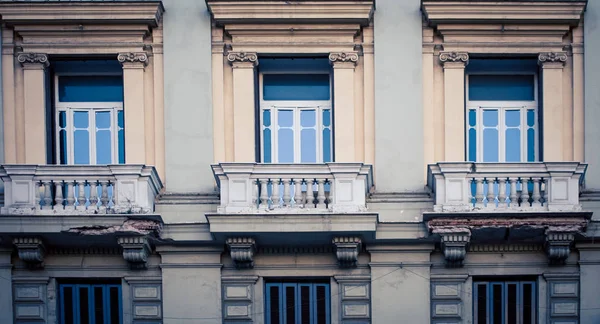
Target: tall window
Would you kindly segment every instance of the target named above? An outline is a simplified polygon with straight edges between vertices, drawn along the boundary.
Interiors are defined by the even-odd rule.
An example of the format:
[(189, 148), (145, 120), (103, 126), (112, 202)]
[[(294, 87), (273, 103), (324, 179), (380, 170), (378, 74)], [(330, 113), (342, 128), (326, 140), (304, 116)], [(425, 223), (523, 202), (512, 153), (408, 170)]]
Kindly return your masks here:
[(330, 324), (330, 301), (329, 284), (323, 283), (266, 283), (266, 324)]
[(261, 59), (259, 67), (260, 71), (260, 109), (261, 149), (262, 163), (320, 163), (332, 161), (332, 121), (331, 78), (329, 62), (325, 59), (305, 59)]
[(536, 302), (535, 281), (482, 281), (474, 283), (473, 307), (475, 324), (532, 324), (537, 323), (536, 318), (537, 303)]
[(539, 160), (538, 145), (538, 104), (537, 81), (537, 65), (535, 61), (529, 60), (481, 60), (473, 59), (467, 69), (467, 134), (468, 160), (475, 162), (533, 162)]
[(122, 74), (117, 62), (118, 71), (111, 65), (106, 65), (111, 68), (95, 71), (100, 63), (76, 64), (67, 65), (64, 61), (58, 67), (54, 77), (55, 95), (55, 114), (56, 148), (57, 161), (61, 164), (113, 164), (125, 162), (124, 139), (123, 90)]
[(59, 300), (60, 324), (122, 324), (122, 305), (121, 286), (114, 284), (59, 284)]

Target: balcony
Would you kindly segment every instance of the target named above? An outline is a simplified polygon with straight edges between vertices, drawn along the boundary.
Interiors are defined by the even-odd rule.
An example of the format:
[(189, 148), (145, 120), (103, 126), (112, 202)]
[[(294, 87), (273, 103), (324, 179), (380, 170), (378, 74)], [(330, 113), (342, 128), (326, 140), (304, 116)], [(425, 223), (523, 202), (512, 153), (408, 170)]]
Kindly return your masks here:
[(479, 163), (461, 162), (457, 163), (446, 162), (428, 165), (428, 185), (434, 196), (434, 213), (521, 212), (577, 212), (582, 210), (579, 200), (580, 185), (583, 181), (587, 165), (576, 162), (505, 163)]
[(93, 214), (146, 214), (154, 212), (154, 199), (161, 189), (162, 184), (154, 167), (140, 165), (4, 165), (0, 169), (0, 175), (5, 187), (5, 201), (0, 213), (4, 215), (70, 215)]
[(216, 211), (220, 214), (262, 214), (266, 213), (281, 214), (326, 213), (354, 213), (366, 211), (366, 198), (372, 185), (372, 166), (359, 163), (292, 164), (224, 163), (212, 165), (220, 194), (220, 205)]

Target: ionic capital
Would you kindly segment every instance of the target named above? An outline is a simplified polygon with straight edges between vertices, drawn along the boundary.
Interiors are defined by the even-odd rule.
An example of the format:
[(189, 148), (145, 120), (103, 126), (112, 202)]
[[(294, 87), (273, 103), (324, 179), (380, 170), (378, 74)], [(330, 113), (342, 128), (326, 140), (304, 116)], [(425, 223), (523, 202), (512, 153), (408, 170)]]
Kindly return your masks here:
[(538, 64), (543, 66), (544, 65), (550, 63), (560, 63), (560, 66), (564, 66), (565, 62), (567, 61), (568, 57), (566, 52), (543, 52), (539, 54), (538, 59)]
[(227, 59), (230, 63), (232, 65), (240, 65), (240, 63), (244, 63), (251, 67), (254, 67), (258, 65), (258, 58), (256, 53), (240, 52), (229, 52), (227, 55)]
[(465, 66), (467, 65), (469, 61), (469, 57), (468, 53), (464, 52), (440, 52), (439, 57), (440, 62), (441, 62), (445, 67), (447, 63), (455, 63), (463, 65), (461, 66)]
[(16, 246), (19, 258), (26, 263), (29, 267), (34, 268), (42, 268), (45, 254), (45, 248), (43, 242), (40, 238), (34, 237), (18, 237), (13, 239), (13, 244)]
[(335, 247), (336, 251), (336, 256), (338, 260), (339, 266), (343, 268), (349, 268), (356, 267), (358, 263), (358, 256), (360, 252), (362, 242), (360, 238), (356, 237), (335, 237), (332, 241)]
[(24, 67), (30, 66), (34, 65), (43, 68), (45, 68), (49, 66), (48, 56), (46, 54), (40, 53), (19, 53), (17, 56), (17, 61)]
[(151, 248), (146, 237), (138, 236), (133, 236), (131, 237), (122, 237), (118, 238), (118, 243), (123, 249), (123, 257), (129, 264), (131, 269), (147, 269), (147, 259), (151, 252)]
[(352, 67), (356, 66), (359, 57), (358, 52), (332, 52), (334, 53), (330, 53), (329, 58), (330, 63), (335, 67), (339, 66), (348, 65)]
[(256, 248), (256, 244), (254, 238), (242, 237), (236, 238), (229, 238), (225, 241), (230, 251), (230, 255), (237, 269), (244, 269), (253, 268), (254, 265), (253, 258)]
[(125, 53), (119, 53), (117, 57), (117, 60), (125, 67), (128, 65), (140, 65), (144, 67), (148, 64), (148, 57), (146, 53), (144, 52), (129, 52)]
[(562, 265), (566, 263), (566, 261), (570, 254), (570, 248), (575, 238), (575, 232), (568, 232), (552, 231), (551, 229), (546, 231), (546, 243), (545, 241), (546, 252), (549, 260), (549, 264), (554, 265)]

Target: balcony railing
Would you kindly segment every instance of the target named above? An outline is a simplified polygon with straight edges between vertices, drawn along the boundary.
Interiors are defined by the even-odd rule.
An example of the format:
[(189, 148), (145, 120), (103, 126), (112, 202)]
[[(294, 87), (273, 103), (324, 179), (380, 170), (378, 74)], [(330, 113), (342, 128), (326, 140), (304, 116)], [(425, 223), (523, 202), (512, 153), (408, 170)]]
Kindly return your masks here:
[(325, 212), (340, 213), (349, 213), (366, 211), (366, 197), (372, 185), (372, 166), (359, 163), (294, 164), (221, 163), (212, 167), (219, 188), (221, 202), (218, 209), (218, 213), (321, 213)]
[(578, 211), (582, 209), (579, 200), (580, 185), (583, 179), (587, 165), (576, 162), (505, 163), (473, 163), (467, 162), (455, 163), (448, 162), (428, 165), (428, 186), (433, 191), (435, 204), (434, 212), (495, 212)]
[(161, 189), (162, 184), (154, 167), (139, 165), (11, 165), (2, 165), (0, 169), (0, 175), (5, 187), (5, 203), (1, 210), (1, 214), (131, 214), (152, 213), (154, 209), (154, 199)]

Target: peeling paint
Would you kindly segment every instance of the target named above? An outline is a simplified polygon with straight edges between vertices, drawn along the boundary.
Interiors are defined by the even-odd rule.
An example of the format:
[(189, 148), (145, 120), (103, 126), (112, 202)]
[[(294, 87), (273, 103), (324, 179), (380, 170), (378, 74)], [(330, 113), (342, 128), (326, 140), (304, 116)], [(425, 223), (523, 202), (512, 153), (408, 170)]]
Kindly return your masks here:
[(589, 221), (582, 218), (506, 218), (502, 219), (496, 218), (476, 219), (460, 218), (458, 219), (454, 218), (452, 219), (438, 219), (430, 220), (427, 225), (430, 232), (441, 233), (460, 233), (474, 229), (491, 228), (519, 228), (542, 229), (552, 229), (553, 231), (568, 232), (584, 232)]
[(63, 232), (92, 236), (97, 235), (103, 235), (121, 233), (145, 235), (154, 234), (158, 235), (162, 229), (162, 225), (160, 222), (149, 220), (138, 220), (128, 219), (120, 225), (106, 226), (98, 226), (100, 225), (90, 226), (75, 227)]

